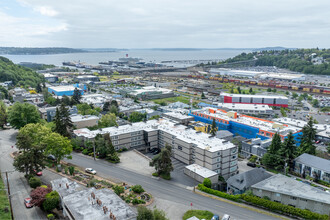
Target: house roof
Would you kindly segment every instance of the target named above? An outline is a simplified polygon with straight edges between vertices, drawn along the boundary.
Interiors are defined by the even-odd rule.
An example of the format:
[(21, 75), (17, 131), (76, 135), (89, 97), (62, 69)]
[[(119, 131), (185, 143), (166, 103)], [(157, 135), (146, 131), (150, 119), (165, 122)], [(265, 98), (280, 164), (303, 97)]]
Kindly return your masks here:
[(301, 182), (289, 177), (285, 176), (281, 174), (278, 174), (273, 176), (251, 186), (253, 188), (259, 189), (267, 191), (274, 192), (291, 196), (315, 201), (323, 203), (330, 204), (330, 194), (327, 193), (317, 188)]
[(296, 162), (307, 165), (307, 166), (315, 168), (319, 170), (322, 170), (328, 173), (330, 173), (330, 160), (328, 160), (315, 156), (305, 153), (301, 155), (294, 160)]
[(239, 174), (235, 175), (231, 177), (227, 180), (227, 184), (236, 188), (240, 190), (243, 190), (249, 188), (250, 186), (255, 184), (272, 176), (272, 175), (265, 171), (264, 169), (260, 168), (256, 168), (249, 171)]

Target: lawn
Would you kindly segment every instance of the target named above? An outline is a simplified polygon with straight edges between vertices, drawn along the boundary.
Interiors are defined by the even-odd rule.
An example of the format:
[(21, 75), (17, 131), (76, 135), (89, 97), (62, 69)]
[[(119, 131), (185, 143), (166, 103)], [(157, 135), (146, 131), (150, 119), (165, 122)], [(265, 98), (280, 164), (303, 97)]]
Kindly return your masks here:
[[(7, 190), (4, 190), (5, 187), (0, 175), (0, 219), (3, 220), (10, 220), (11, 218), (9, 202), (8, 197), (6, 191)], [(5, 209), (9, 211), (7, 213), (5, 210)]]
[(149, 100), (152, 101), (157, 104), (159, 104), (163, 102), (170, 103), (178, 102), (179, 101), (186, 104), (190, 104), (190, 99), (186, 97), (180, 96), (176, 96), (178, 97), (174, 97), (159, 99)]
[(111, 78), (114, 79), (119, 79), (128, 78), (132, 78), (132, 76), (130, 75), (112, 75)]
[(184, 214), (183, 219), (184, 220), (188, 219), (194, 216), (200, 219), (211, 220), (212, 216), (213, 218), (213, 213), (209, 211), (203, 210), (189, 210)]

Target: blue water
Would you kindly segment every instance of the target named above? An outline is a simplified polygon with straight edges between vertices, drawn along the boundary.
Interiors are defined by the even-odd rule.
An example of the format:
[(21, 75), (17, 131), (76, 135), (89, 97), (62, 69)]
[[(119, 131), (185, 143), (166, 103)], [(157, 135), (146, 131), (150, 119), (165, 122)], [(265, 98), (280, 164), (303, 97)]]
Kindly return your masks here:
[(93, 65), (97, 65), (99, 62), (103, 62), (111, 60), (117, 60), (120, 58), (125, 57), (127, 53), (129, 57), (133, 57), (142, 58), (144, 62), (159, 62), (167, 60), (205, 60), (222, 59), (226, 59), (237, 55), (243, 52), (251, 52), (246, 50), (231, 50), (227, 49), (209, 50), (144, 50), (133, 49), (126, 51), (107, 52), (77, 53), (64, 54), (44, 55), (0, 55), (10, 59), (15, 63), (26, 62), (30, 62), (48, 64), (53, 64), (58, 66), (62, 65), (62, 61), (78, 61)]

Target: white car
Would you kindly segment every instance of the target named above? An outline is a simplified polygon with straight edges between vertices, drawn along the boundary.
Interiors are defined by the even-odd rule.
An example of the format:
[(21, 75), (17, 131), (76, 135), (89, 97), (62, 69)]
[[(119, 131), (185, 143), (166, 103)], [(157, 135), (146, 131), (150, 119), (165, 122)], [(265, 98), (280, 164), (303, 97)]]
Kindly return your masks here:
[(85, 172), (88, 173), (95, 175), (96, 173), (97, 172), (93, 169), (91, 168), (87, 168), (86, 167)]
[(230, 216), (228, 214), (224, 214), (224, 217), (223, 215), (222, 220), (230, 220)]

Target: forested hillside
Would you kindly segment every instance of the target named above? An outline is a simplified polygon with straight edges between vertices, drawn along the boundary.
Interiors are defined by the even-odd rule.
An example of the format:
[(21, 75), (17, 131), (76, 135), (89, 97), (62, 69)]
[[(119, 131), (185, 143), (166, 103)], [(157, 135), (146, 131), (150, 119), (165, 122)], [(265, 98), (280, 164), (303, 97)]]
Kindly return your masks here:
[(13, 63), (13, 62), (6, 58), (0, 56), (0, 82), (8, 81), (12, 81), (14, 85), (22, 86), (26, 87), (30, 86), (36, 88), (37, 84), (42, 82), (42, 76), (34, 71), (25, 67), (20, 66)]
[(0, 47), (0, 54), (20, 55), (33, 55), (52, 54), (72, 53), (80, 53), (87, 52), (86, 50), (69, 48), (54, 47), (38, 48), (17, 47), (16, 47)]
[(300, 72), (308, 74), (325, 75), (330, 75), (330, 49), (310, 49), (282, 50), (278, 51), (274, 50), (248, 53), (243, 53), (233, 58), (228, 59), (220, 64), (231, 63), (241, 61), (245, 61), (250, 60), (257, 59), (255, 65), (258, 66), (275, 66), (279, 68), (284, 68), (288, 69), (292, 71)]

